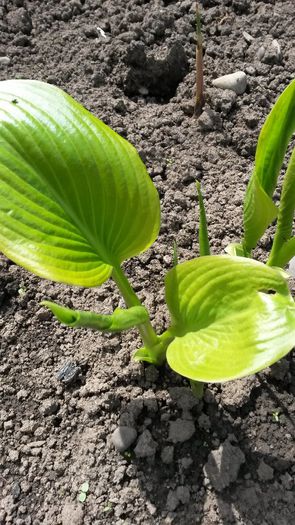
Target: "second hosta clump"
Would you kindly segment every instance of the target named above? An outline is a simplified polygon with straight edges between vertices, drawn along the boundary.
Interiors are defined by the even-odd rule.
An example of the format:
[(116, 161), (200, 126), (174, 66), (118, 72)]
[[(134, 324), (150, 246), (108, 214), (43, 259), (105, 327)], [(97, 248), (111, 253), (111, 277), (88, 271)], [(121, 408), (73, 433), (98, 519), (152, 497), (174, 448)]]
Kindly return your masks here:
[[(199, 185), (200, 217), (200, 257), (174, 266), (165, 277), (166, 299), (172, 321), (163, 334), (155, 333), (146, 310), (140, 302), (122, 269), (123, 261), (148, 249), (157, 237), (160, 226), (160, 206), (158, 194), (135, 148), (91, 114), (67, 94), (53, 86), (30, 80), (12, 80), (0, 82), (0, 249), (13, 261), (39, 276), (71, 285), (90, 287), (98, 286), (111, 277), (116, 283), (126, 303), (127, 309), (117, 309), (109, 315), (76, 311), (48, 301), (43, 302), (60, 321), (71, 327), (86, 327), (106, 331), (118, 331), (137, 326), (145, 346), (135, 353), (136, 359), (158, 364), (168, 361), (171, 368), (191, 380), (194, 387), (203, 382), (223, 382), (257, 372), (286, 355), (295, 344), (295, 305), (288, 287), (288, 276), (282, 268), (295, 254), (295, 238), (291, 236), (295, 204), (295, 149), (291, 156), (284, 180), (279, 206), (274, 205), (273, 196), (286, 151), (295, 127), (295, 80), (290, 84), (277, 101), (261, 131), (257, 147), (254, 170), (247, 189), (244, 208), (244, 237), (240, 244), (229, 245), (227, 255), (210, 256), (205, 211)], [(251, 259), (251, 252), (268, 227), (276, 218), (277, 226), (272, 249), (267, 264)]]

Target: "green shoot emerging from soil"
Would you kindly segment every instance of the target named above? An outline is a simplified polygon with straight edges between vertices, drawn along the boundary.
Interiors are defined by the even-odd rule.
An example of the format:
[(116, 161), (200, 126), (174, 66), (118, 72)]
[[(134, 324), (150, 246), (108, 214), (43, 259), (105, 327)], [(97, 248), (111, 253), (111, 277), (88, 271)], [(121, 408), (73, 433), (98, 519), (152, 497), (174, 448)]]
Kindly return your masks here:
[[(194, 392), (200, 397), (203, 382), (222, 382), (252, 374), (270, 365), (288, 353), (295, 344), (295, 304), (288, 288), (288, 276), (282, 269), (295, 254), (295, 238), (291, 236), (295, 205), (295, 151), (292, 153), (283, 183), (279, 207), (273, 202), (278, 176), (295, 127), (295, 80), (291, 83), (279, 98), (267, 119), (259, 136), (253, 172), (246, 193), (244, 208), (244, 236), (240, 244), (233, 244), (228, 247), (228, 255), (210, 255), (206, 215), (200, 186), (197, 182), (200, 211), (199, 237), (200, 257), (179, 264), (176, 243), (174, 247), (174, 266), (165, 277), (166, 302), (172, 319), (164, 334), (156, 334), (146, 310), (135, 293), (122, 268), (123, 261), (147, 250), (157, 238), (160, 226), (160, 206), (158, 194), (137, 152), (129, 143), (92, 115), (68, 95), (54, 86), (31, 80), (14, 80), (0, 82), (0, 248), (7, 257), (37, 275), (51, 280), (84, 287), (97, 287), (111, 277), (115, 281), (126, 304), (126, 309), (118, 308), (109, 315), (72, 310), (48, 301), (43, 302), (61, 322), (73, 328), (84, 327), (105, 331), (119, 331), (135, 327), (139, 330), (144, 346), (135, 353), (135, 359), (159, 365), (167, 361), (171, 368), (190, 380)], [(253, 260), (250, 255), (266, 230), (276, 218), (277, 226), (270, 255), (266, 264)]]

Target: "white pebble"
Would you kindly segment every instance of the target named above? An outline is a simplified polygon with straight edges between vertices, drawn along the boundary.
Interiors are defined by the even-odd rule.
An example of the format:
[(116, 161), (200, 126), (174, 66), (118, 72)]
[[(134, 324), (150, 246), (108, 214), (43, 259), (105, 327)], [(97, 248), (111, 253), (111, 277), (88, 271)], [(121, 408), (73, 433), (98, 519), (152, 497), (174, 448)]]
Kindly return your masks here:
[(238, 71), (237, 72), (219, 77), (212, 82), (213, 86), (223, 89), (228, 89), (233, 91), (237, 94), (242, 94), (245, 92), (247, 85), (247, 77), (244, 71)]
[(10, 63), (10, 58), (7, 56), (1, 56), (0, 59), (0, 64), (3, 65), (9, 65)]

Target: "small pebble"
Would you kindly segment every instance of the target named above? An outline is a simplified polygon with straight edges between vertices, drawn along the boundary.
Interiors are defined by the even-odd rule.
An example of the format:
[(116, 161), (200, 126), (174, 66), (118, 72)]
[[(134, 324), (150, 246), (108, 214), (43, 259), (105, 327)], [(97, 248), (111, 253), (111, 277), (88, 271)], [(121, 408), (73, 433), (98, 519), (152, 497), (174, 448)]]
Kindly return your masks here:
[(248, 44), (250, 44), (254, 41), (254, 37), (250, 34), (248, 32), (244, 31), (243, 34), (243, 36), (245, 40)]
[(268, 481), (272, 480), (274, 475), (274, 471), (273, 468), (268, 465), (262, 460), (261, 460), (258, 468), (257, 471), (258, 476), (261, 481)]
[(83, 514), (84, 514), (82, 505), (79, 505), (74, 503), (66, 502), (62, 510), (61, 519), (61, 521), (62, 525), (82, 525), (84, 520), (83, 519)]
[(123, 452), (127, 450), (132, 444), (135, 440), (137, 436), (137, 433), (135, 429), (131, 427), (123, 426), (119, 426), (113, 433), (111, 439), (113, 444), (118, 451), (122, 453)]
[(223, 89), (228, 89), (233, 91), (238, 95), (244, 93), (247, 87), (247, 76), (245, 72), (241, 71), (238, 71), (231, 74), (225, 75), (217, 78), (212, 81), (213, 86)]
[(185, 420), (180, 418), (175, 421), (170, 421), (169, 425), (169, 433), (168, 440), (174, 443), (183, 442), (187, 441), (192, 437), (195, 432), (195, 426), (193, 422), (189, 420)]
[(217, 130), (222, 128), (222, 121), (220, 115), (216, 112), (214, 111), (210, 108), (205, 108), (198, 120), (198, 123), (202, 131), (210, 131)]
[(161, 455), (161, 459), (164, 464), (171, 464), (173, 461), (174, 451), (174, 447), (172, 446), (165, 446), (162, 450)]
[(9, 57), (7, 56), (1, 56), (0, 59), (0, 64), (3, 65), (9, 65), (11, 61)]
[(136, 457), (140, 457), (141, 458), (154, 456), (157, 448), (157, 444), (153, 439), (151, 434), (149, 430), (145, 430), (140, 436), (138, 440), (137, 444), (134, 450)]
[(245, 461), (244, 453), (239, 449), (241, 448), (232, 445), (228, 438), (218, 449), (210, 452), (207, 463), (204, 465), (203, 470), (205, 476), (213, 487), (218, 491), (221, 491), (237, 480), (240, 467)]
[(44, 417), (49, 416), (57, 413), (60, 407), (59, 403), (53, 399), (47, 399), (45, 400), (44, 400), (40, 408), (40, 411)]

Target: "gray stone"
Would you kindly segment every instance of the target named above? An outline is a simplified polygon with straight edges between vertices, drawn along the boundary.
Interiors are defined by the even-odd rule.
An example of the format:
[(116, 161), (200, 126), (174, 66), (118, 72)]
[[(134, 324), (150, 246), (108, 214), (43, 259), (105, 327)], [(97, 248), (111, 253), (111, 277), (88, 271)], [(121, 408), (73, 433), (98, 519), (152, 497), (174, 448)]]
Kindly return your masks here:
[(168, 494), (167, 499), (166, 506), (167, 510), (172, 512), (176, 509), (179, 504), (179, 500), (177, 496), (176, 491), (170, 490)]
[(135, 429), (131, 427), (123, 426), (119, 426), (113, 433), (111, 439), (115, 447), (119, 452), (123, 452), (127, 450), (132, 444), (135, 440), (137, 436), (137, 433)]
[(134, 450), (136, 457), (138, 457), (142, 458), (154, 456), (156, 452), (157, 447), (157, 443), (153, 440), (152, 436), (149, 430), (145, 430), (140, 436), (138, 440), (137, 444)]
[(237, 94), (233, 91), (226, 89), (223, 90), (213, 87), (208, 88), (207, 92), (211, 105), (212, 103), (212, 108), (218, 112), (220, 112), (224, 115), (228, 115), (235, 105), (237, 97)]
[(257, 57), (262, 63), (269, 64), (273, 64), (280, 63), (282, 58), (281, 53), (281, 48), (279, 42), (271, 37), (267, 37), (263, 43), (257, 51)]
[(7, 21), (10, 28), (13, 32), (21, 32), (28, 36), (32, 30), (32, 21), (28, 13), (25, 8), (21, 7), (21, 8), (14, 10), (10, 11), (7, 15)]
[(190, 499), (190, 491), (188, 487), (186, 486), (178, 486), (176, 489), (176, 493), (179, 500), (182, 504), (186, 504), (189, 503)]
[(211, 428), (211, 424), (209, 416), (203, 413), (198, 417), (198, 426), (203, 429), (208, 430)]
[(274, 476), (274, 472), (273, 468), (268, 465), (262, 460), (261, 460), (258, 468), (257, 471), (258, 476), (261, 481), (268, 481), (272, 480)]
[(93, 396), (90, 398), (86, 398), (80, 399), (77, 403), (77, 407), (85, 412), (90, 418), (95, 416), (100, 412), (101, 412), (103, 401), (101, 396), (99, 397)]
[(124, 465), (120, 465), (116, 470), (114, 474), (113, 481), (115, 484), (120, 483), (123, 479), (125, 475), (126, 471), (126, 466)]
[(250, 34), (248, 32), (244, 31), (243, 34), (243, 36), (245, 40), (248, 44), (250, 44), (254, 41), (254, 37)]
[(38, 427), (38, 423), (34, 420), (23, 420), (22, 423), (22, 427), (20, 428), (20, 432), (24, 434), (33, 434), (37, 427)]
[(245, 72), (241, 71), (238, 71), (233, 73), (219, 77), (212, 81), (213, 86), (222, 89), (228, 89), (235, 92), (238, 95), (244, 93), (247, 87), (247, 76)]
[(10, 63), (10, 58), (7, 56), (1, 56), (0, 59), (0, 65), (9, 65)]
[(222, 384), (221, 400), (221, 404), (225, 407), (232, 412), (236, 411), (244, 405), (249, 402), (252, 390), (260, 384), (256, 376), (250, 376), (235, 381), (229, 382)]
[(232, 483), (237, 479), (240, 467), (245, 461), (244, 453), (237, 447), (233, 446), (229, 440), (226, 440), (217, 450), (211, 451), (208, 457), (208, 460), (203, 469), (204, 474), (212, 485), (217, 491), (221, 491)]
[(192, 437), (195, 432), (195, 426), (193, 422), (189, 420), (185, 420), (180, 418), (175, 421), (169, 421), (169, 431), (168, 440), (174, 442), (172, 443), (184, 442), (188, 440)]
[(40, 408), (40, 413), (41, 411), (42, 415), (46, 417), (47, 416), (53, 415), (57, 413), (60, 407), (59, 403), (56, 400), (52, 399), (48, 399), (44, 400)]
[(220, 115), (216, 112), (211, 109), (212, 108), (205, 108), (203, 112), (199, 118), (198, 121), (200, 128), (203, 131), (209, 131), (218, 130), (222, 128), (222, 121)]
[(83, 507), (80, 505), (73, 503), (65, 503), (61, 515), (62, 525), (82, 525), (83, 523)]
[(193, 463), (193, 462), (192, 458), (188, 456), (183, 458), (178, 461), (180, 469), (180, 471), (183, 471), (189, 468)]
[(190, 491), (188, 487), (186, 486), (179, 486), (174, 490), (170, 490), (167, 497), (167, 501), (166, 506), (167, 510), (173, 512), (178, 507), (180, 503), (184, 504), (188, 504), (190, 500)]
[(194, 395), (190, 389), (186, 387), (173, 387), (175, 388), (170, 388), (169, 391), (170, 396), (180, 409), (185, 410), (190, 410), (197, 405), (199, 401)]
[(163, 463), (167, 464), (171, 464), (173, 461), (174, 451), (174, 447), (172, 446), (165, 446), (162, 450), (161, 455), (161, 459)]
[(13, 462), (17, 462), (19, 459), (19, 451), (17, 450), (9, 450), (8, 455), (10, 461)]

